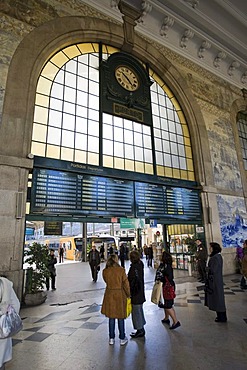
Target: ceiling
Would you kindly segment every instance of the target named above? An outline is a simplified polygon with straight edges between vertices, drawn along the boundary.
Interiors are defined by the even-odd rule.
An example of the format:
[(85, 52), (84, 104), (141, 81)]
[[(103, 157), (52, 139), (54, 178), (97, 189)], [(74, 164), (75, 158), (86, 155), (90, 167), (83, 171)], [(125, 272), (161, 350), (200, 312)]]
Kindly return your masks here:
[[(212, 72), (220, 76), (225, 80), (240, 88), (247, 88), (247, 0), (149, 0), (145, 1), (141, 0), (121, 0), (141, 11), (141, 15), (137, 22), (136, 31), (144, 35), (154, 41), (163, 45)], [(117, 20), (122, 21), (122, 16), (118, 7), (119, 0), (83, 0), (82, 2), (94, 7)]]

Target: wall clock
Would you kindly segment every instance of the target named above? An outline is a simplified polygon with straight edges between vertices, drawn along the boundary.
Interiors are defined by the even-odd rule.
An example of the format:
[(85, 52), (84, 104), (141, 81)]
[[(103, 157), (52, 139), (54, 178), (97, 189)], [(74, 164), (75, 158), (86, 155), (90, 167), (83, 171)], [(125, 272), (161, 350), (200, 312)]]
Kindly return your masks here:
[(119, 65), (121, 66), (117, 66), (115, 70), (115, 76), (117, 80), (118, 83), (125, 89), (129, 91), (136, 91), (139, 87), (139, 81), (137, 75), (134, 71), (134, 70), (129, 67), (125, 65)]

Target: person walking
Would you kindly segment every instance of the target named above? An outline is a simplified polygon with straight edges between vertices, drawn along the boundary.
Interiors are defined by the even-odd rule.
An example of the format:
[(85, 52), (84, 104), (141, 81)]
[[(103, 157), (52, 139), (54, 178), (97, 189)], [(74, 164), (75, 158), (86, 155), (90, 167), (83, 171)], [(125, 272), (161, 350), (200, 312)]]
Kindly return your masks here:
[(224, 291), (223, 277), (222, 273), (223, 267), (223, 260), (221, 254), (221, 248), (219, 244), (211, 241), (210, 246), (210, 258), (208, 264), (208, 268), (207, 279), (205, 287), (205, 305), (211, 310), (216, 311), (216, 315), (215, 322), (225, 322), (227, 321)]
[(50, 284), (50, 278), (51, 280), (51, 284), (52, 290), (56, 290), (55, 284), (56, 276), (56, 271), (55, 264), (57, 264), (57, 259), (55, 256), (54, 250), (52, 249), (50, 249), (50, 252), (48, 258), (48, 266), (49, 274), (50, 276), (46, 278), (46, 286), (47, 290), (49, 290)]
[(105, 269), (103, 271), (102, 275), (106, 285), (102, 306), (101, 313), (109, 318), (109, 344), (114, 346), (115, 340), (115, 324), (116, 318), (118, 321), (118, 327), (119, 333), (120, 345), (125, 345), (128, 341), (128, 340), (125, 334), (125, 323), (127, 302), (127, 298), (130, 297), (130, 289), (128, 279), (124, 268), (121, 267), (118, 262), (118, 258), (116, 254), (110, 255), (107, 261)]
[(151, 243), (147, 249), (147, 265), (148, 267), (152, 267), (153, 254), (153, 250), (152, 245)]
[(64, 262), (64, 249), (62, 245), (60, 244), (58, 251), (59, 259), (59, 263)]
[(145, 299), (144, 284), (144, 264), (140, 259), (140, 255), (138, 251), (132, 251), (130, 254), (130, 259), (131, 263), (130, 268), (128, 274), (128, 278), (130, 286), (130, 290), (132, 309), (132, 320), (133, 326), (136, 331), (129, 335), (133, 338), (137, 338), (145, 336), (144, 326), (146, 323), (143, 310), (143, 303), (147, 300)]
[(92, 244), (92, 247), (88, 255), (89, 263), (91, 270), (92, 278), (95, 283), (97, 281), (98, 273), (98, 272), (100, 268), (100, 261), (101, 263), (100, 255), (99, 251), (96, 248), (95, 244)]
[(199, 276), (198, 278), (199, 282), (205, 283), (206, 279), (206, 265), (208, 256), (207, 247), (202, 244), (200, 239), (198, 239), (196, 240), (197, 248), (196, 255), (197, 267)]
[(125, 268), (126, 251), (126, 247), (124, 243), (122, 243), (120, 247), (120, 251), (119, 255), (121, 264), (121, 267)]
[[(160, 265), (160, 271), (162, 272), (163, 276), (163, 287), (166, 282), (166, 278), (168, 279), (169, 283), (173, 286), (175, 291), (175, 285), (173, 272), (172, 263), (172, 258), (171, 254), (165, 251), (164, 251), (162, 255), (162, 265)], [(181, 326), (181, 323), (177, 319), (175, 310), (173, 306), (174, 304), (174, 299), (166, 299), (164, 295), (163, 294), (164, 302), (164, 307), (165, 317), (160, 321), (164, 324), (170, 325), (170, 317), (171, 317), (173, 321), (172, 326), (170, 326), (170, 330), (176, 329), (177, 328)]]
[[(17, 297), (13, 288), (13, 284), (11, 281), (4, 277), (0, 277), (0, 305), (6, 307), (10, 304), (12, 305), (17, 313), (19, 313), (20, 307), (20, 303)], [(12, 339), (11, 337), (3, 339), (0, 339), (0, 370), (4, 370), (5, 368), (5, 363), (9, 362), (12, 358)]]

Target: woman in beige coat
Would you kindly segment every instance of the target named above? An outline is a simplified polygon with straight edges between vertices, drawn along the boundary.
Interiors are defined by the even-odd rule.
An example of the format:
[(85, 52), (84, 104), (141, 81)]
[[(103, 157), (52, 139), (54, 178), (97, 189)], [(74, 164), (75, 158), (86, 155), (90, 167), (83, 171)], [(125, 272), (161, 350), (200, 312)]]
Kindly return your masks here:
[(118, 327), (119, 331), (120, 345), (125, 345), (128, 340), (125, 335), (125, 324), (124, 320), (126, 317), (126, 313), (127, 297), (130, 297), (130, 289), (128, 279), (124, 268), (121, 267), (118, 262), (118, 257), (115, 255), (111, 255), (108, 259), (106, 264), (106, 268), (104, 269), (102, 274), (103, 278), (106, 283), (106, 288), (104, 296), (103, 301), (101, 312), (104, 315), (109, 318), (109, 343), (110, 345), (114, 344), (115, 340), (115, 320), (118, 319)]

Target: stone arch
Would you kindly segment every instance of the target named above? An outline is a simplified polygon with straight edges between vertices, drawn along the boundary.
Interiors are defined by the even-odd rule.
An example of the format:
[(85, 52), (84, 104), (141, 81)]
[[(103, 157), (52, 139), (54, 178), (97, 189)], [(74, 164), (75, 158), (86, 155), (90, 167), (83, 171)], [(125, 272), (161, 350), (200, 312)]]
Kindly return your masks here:
[[(23, 239), (25, 224), (25, 203), (27, 191), (28, 172), (33, 166), (32, 160), (26, 159), (31, 147), (32, 131), (36, 86), (42, 68), (51, 55), (65, 47), (79, 42), (104, 42), (121, 49), (124, 40), (123, 35), (122, 25), (90, 17), (63, 17), (50, 21), (35, 29), (24, 38), (15, 51), (9, 68), (4, 99), (2, 122), (0, 128), (1, 159), (4, 164), (3, 175), (6, 179), (0, 185), (0, 189), (6, 201), (6, 205), (0, 218), (4, 231), (0, 248), (4, 250), (8, 249), (8, 255), (2, 265), (2, 270), (7, 271), (14, 283), (20, 297), (22, 286), (22, 251), (20, 247), (23, 243)], [(159, 75), (174, 93), (186, 117), (190, 132), (196, 180), (200, 183), (211, 185), (212, 170), (206, 126), (198, 104), (191, 90), (179, 71), (165, 56), (162, 52), (141, 37), (136, 33), (135, 42), (132, 54), (138, 58), (149, 63), (151, 68)], [(19, 218), (16, 214), (16, 196), (21, 193), (21, 213)], [(203, 208), (207, 205), (203, 199)]]
[[(45, 63), (51, 55), (65, 47), (78, 42), (96, 42), (103, 41), (121, 49), (123, 42), (122, 26), (102, 20), (85, 17), (64, 17), (49, 22), (37, 28), (24, 38), (18, 47), (12, 59), (8, 75), (3, 111), (2, 128), (4, 135), (0, 141), (3, 140), (5, 144), (4, 154), (25, 158), (30, 151), (36, 85), (41, 70)], [(206, 183), (207, 179), (205, 175), (211, 169), (203, 167), (211, 160), (207, 156), (210, 150), (204, 149), (207, 145), (205, 124), (197, 102), (186, 82), (179, 72), (160, 51), (142, 38), (136, 34), (135, 39), (135, 45), (132, 51), (133, 55), (149, 63), (152, 69), (156, 71), (174, 93), (186, 116), (191, 136), (196, 179), (200, 182)], [(204, 151), (201, 150), (201, 138), (205, 139), (203, 143)]]

